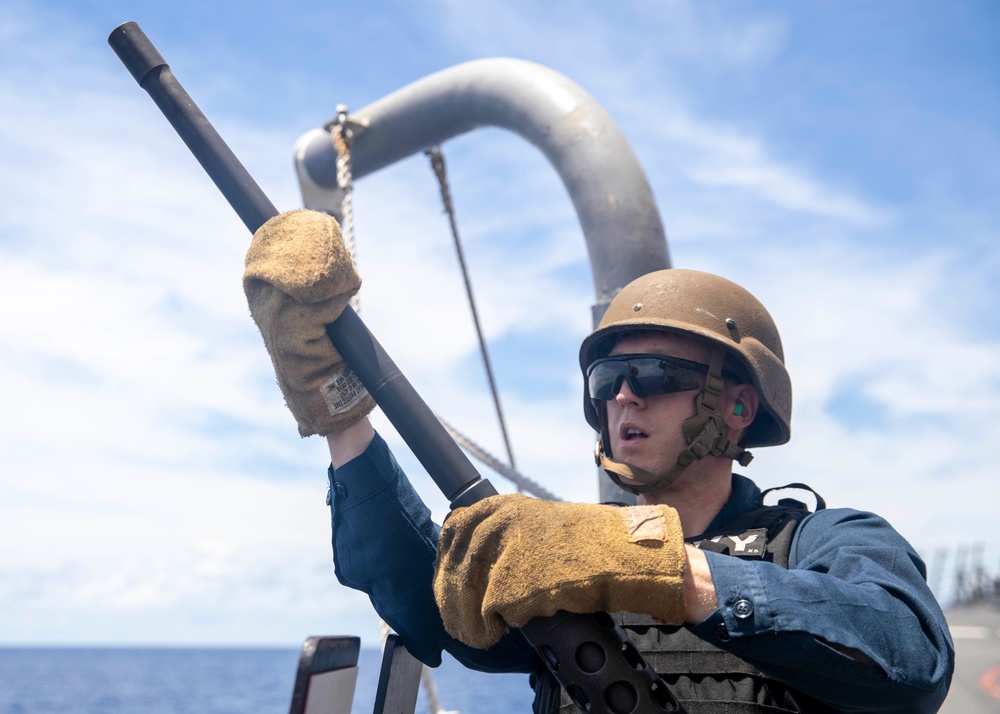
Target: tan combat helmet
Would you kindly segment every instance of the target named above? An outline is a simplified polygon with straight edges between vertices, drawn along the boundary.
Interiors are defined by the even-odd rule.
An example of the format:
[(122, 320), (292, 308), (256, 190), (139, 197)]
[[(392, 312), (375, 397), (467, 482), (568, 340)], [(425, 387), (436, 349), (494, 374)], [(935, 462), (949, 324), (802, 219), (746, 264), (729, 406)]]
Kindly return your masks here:
[[(713, 346), (714, 361), (724, 360), (724, 369), (745, 376), (758, 392), (761, 404), (757, 416), (747, 429), (741, 443), (742, 447), (765, 446), (783, 444), (790, 439), (791, 387), (778, 331), (769, 313), (755, 297), (737, 284), (713, 274), (686, 269), (667, 269), (641, 276), (622, 289), (609, 305), (597, 329), (583, 341), (580, 351), (580, 364), (584, 374), (584, 409), (588, 424), (601, 433), (606, 453), (608, 449), (607, 435), (602, 427), (604, 406), (591, 398), (586, 378), (586, 370), (594, 360), (607, 356), (617, 337), (623, 333), (651, 330), (686, 334), (699, 338)], [(686, 425), (685, 432), (691, 445), (693, 438)], [(695, 454), (691, 460), (702, 457)]]

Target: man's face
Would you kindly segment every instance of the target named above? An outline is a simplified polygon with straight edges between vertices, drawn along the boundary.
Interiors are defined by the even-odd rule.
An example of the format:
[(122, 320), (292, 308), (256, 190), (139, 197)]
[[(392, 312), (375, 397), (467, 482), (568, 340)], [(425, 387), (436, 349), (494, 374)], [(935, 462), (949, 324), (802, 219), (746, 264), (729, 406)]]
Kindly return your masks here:
[[(613, 458), (657, 475), (665, 475), (676, 462), (679, 454), (687, 445), (682, 432), (682, 423), (697, 412), (693, 402), (700, 391), (690, 391), (650, 396), (641, 398), (634, 394), (627, 382), (623, 382), (619, 394), (607, 402), (608, 425)], [(646, 332), (627, 335), (619, 339), (609, 356), (624, 354), (655, 354), (681, 358), (705, 364), (709, 361), (711, 351), (708, 345), (690, 337), (667, 333)]]

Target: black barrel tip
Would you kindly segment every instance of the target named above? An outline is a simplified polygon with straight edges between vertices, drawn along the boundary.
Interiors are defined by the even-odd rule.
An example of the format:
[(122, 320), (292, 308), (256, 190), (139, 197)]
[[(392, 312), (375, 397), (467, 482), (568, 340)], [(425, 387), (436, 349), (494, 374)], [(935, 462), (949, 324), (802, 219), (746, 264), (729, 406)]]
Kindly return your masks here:
[(109, 35), (109, 44), (112, 40), (112, 37), (117, 33), (124, 32), (133, 27), (138, 28), (138, 24), (133, 21), (126, 21), (117, 26)]
[(123, 63), (141, 86), (144, 77), (153, 69), (160, 66), (167, 66), (165, 61), (136, 22), (128, 21), (117, 26), (109, 35), (108, 42)]

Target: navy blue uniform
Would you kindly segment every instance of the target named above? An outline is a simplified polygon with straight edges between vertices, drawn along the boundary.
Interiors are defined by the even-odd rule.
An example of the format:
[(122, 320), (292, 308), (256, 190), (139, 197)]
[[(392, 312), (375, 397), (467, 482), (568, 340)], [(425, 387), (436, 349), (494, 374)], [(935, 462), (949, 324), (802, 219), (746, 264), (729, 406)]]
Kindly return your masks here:
[[(720, 606), (705, 622), (686, 628), (690, 633), (753, 664), (767, 675), (836, 709), (848, 711), (935, 712), (944, 700), (954, 667), (954, 652), (945, 618), (926, 583), (925, 565), (905, 540), (879, 515), (848, 509), (826, 509), (804, 517), (792, 538), (788, 567), (706, 551)], [(400, 635), (413, 655), (433, 666), (439, 664), (444, 649), (469, 667), (485, 671), (536, 673), (539, 659), (516, 631), (488, 650), (474, 650), (451, 638), (444, 629), (431, 588), (439, 528), (378, 435), (365, 453), (330, 474), (335, 568), (340, 583), (368, 593), (378, 613)], [(748, 479), (734, 474), (732, 496), (705, 532), (714, 532), (760, 505), (760, 490)], [(830, 643), (860, 651), (877, 664), (865, 664), (830, 647)]]

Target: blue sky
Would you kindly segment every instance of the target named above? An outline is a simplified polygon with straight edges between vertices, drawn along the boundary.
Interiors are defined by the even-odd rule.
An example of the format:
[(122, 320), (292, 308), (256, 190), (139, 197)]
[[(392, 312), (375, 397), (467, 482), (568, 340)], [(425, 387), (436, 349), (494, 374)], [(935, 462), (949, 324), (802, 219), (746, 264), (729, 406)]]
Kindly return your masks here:
[[(983, 544), (991, 568), (1000, 554), (991, 543), (1000, 489), (994, 457), (1000, 429), (990, 417), (1000, 400), (1000, 222), (995, 197), (1000, 194), (1000, 10), (995, 3), (659, 2), (606, 3), (440, 2), (412, 3), (232, 3), (18, 2), (0, 1), (0, 429), (0, 644), (296, 644), (311, 633), (358, 633), (374, 642), (378, 624), (365, 598), (337, 585), (331, 567), (323, 442), (298, 439), (246, 309), (239, 280), (249, 235), (105, 42), (123, 20), (138, 21), (186, 87), (281, 210), (300, 206), (291, 152), (297, 137), (327, 121), (339, 102), (356, 109), (436, 70), (478, 57), (511, 56), (545, 64), (579, 83), (610, 112), (633, 145), (656, 193), (675, 265), (718, 272), (746, 286), (767, 304), (782, 331), (795, 390), (792, 443), (758, 452), (747, 473), (765, 487), (805, 480), (834, 504), (881, 512), (928, 557), (944, 546)], [(520, 468), (564, 498), (595, 499), (591, 434), (580, 413), (576, 349), (589, 328), (590, 276), (579, 228), (557, 176), (534, 149), (500, 130), (483, 130), (445, 144), (458, 216)], [(356, 212), (363, 316), (432, 407), (496, 453), (502, 451), (436, 186), (423, 157), (412, 158), (357, 183)], [(404, 454), (418, 489), (440, 517), (447, 504)]]

